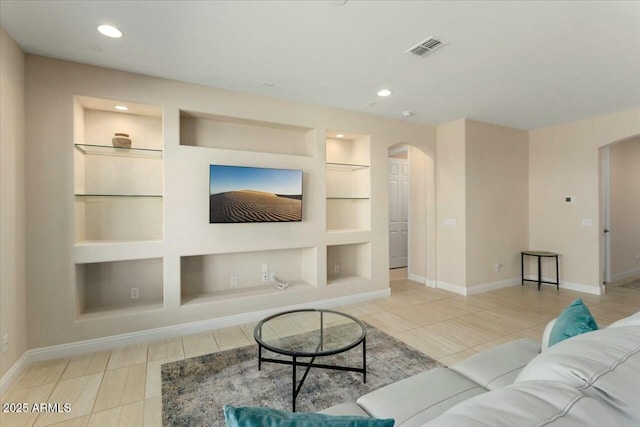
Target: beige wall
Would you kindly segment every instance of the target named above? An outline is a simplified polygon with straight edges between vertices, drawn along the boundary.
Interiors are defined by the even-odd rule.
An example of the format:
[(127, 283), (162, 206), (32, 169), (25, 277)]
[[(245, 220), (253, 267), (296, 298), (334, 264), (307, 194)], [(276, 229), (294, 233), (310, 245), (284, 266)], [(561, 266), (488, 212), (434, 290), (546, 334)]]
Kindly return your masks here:
[[(446, 284), (465, 287), (467, 278), (465, 257), (466, 251), (466, 225), (465, 132), (465, 120), (461, 119), (437, 127), (437, 154), (436, 158), (437, 194), (436, 210), (437, 214), (437, 280)], [(445, 225), (445, 221), (449, 221), (449, 225)], [(456, 221), (454, 226), (450, 221)]]
[(0, 354), (0, 376), (3, 376), (27, 349), (26, 285), (25, 270), (25, 150), (24, 123), (24, 55), (18, 46), (4, 30), (0, 29), (0, 207), (0, 336), (8, 335), (9, 341), (8, 351), (4, 354)]
[(409, 149), (410, 175), (410, 223), (409, 252), (410, 256), (408, 270), (410, 277), (422, 283), (435, 280), (436, 241), (435, 226), (435, 183), (433, 155), (429, 155), (416, 147), (410, 145)]
[[(27, 239), (29, 294), (28, 318), (30, 323), (29, 348), (33, 348), (166, 326), (323, 299), (388, 289), (388, 204), (386, 167), (389, 147), (398, 143), (408, 143), (427, 153), (435, 153), (435, 128), (426, 125), (233, 92), (27, 55), (27, 226)], [(162, 309), (76, 319), (74, 276), (73, 172), (74, 94), (154, 105), (163, 107), (164, 169), (164, 241), (153, 245), (153, 257), (163, 257), (164, 299)], [(326, 232), (324, 135), (325, 129), (342, 130), (371, 136), (371, 231), (359, 232), (370, 254), (370, 279), (353, 284), (326, 286), (326, 245), (344, 243), (343, 236), (328, 236)], [(181, 305), (180, 272), (181, 256), (276, 249), (317, 247), (317, 287), (306, 292), (289, 292), (260, 298)], [(305, 172), (305, 221), (298, 224), (269, 224), (228, 227), (208, 225), (206, 205), (208, 164), (220, 163), (220, 155), (227, 164), (248, 164), (264, 167), (302, 168)], [(240, 151), (180, 146), (180, 110), (243, 118), (317, 129), (312, 156), (294, 156), (275, 154), (250, 154)], [(105, 253), (116, 250), (106, 246), (99, 251)]]
[(612, 279), (640, 273), (640, 137), (636, 137), (610, 146), (610, 204), (611, 226), (611, 271)]
[[(599, 148), (614, 142), (640, 134), (640, 108), (530, 132), (529, 228), (530, 238), (530, 248), (560, 252), (560, 279), (568, 285), (593, 292), (600, 292), (602, 280), (601, 239), (600, 188), (600, 173)], [(575, 196), (575, 204), (565, 204), (564, 196)], [(592, 219), (593, 226), (582, 226), (582, 219)]]
[[(438, 238), (437, 265), (438, 286), (461, 293), (475, 292), (469, 289), (476, 285), (495, 286), (507, 285), (520, 275), (520, 251), (528, 245), (528, 132), (469, 120), (457, 120), (437, 127), (437, 173), (438, 179), (437, 209), (438, 215), (437, 222)], [(496, 264), (502, 264), (499, 270), (494, 269)]]
[[(520, 276), (520, 251), (528, 247), (528, 132), (516, 129), (467, 120), (466, 126), (466, 261), (467, 287), (511, 280)], [(497, 271), (496, 264), (503, 264)]]

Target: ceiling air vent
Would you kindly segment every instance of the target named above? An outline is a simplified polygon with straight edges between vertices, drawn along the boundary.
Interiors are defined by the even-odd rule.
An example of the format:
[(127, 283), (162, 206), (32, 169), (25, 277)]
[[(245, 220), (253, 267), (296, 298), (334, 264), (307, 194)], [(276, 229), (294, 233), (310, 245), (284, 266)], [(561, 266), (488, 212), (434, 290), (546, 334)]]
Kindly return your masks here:
[(426, 55), (444, 45), (444, 43), (433, 36), (431, 36), (405, 51), (405, 53), (410, 53), (422, 57), (426, 56)]

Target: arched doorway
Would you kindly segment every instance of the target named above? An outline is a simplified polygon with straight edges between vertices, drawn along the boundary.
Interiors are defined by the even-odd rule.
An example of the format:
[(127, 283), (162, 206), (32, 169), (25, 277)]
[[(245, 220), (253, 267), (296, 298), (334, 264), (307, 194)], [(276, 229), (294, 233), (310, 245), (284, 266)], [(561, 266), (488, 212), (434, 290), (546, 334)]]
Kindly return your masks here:
[(388, 147), (389, 246), (390, 279), (409, 279), (424, 284), (431, 284), (435, 282), (436, 273), (435, 268), (435, 180), (433, 155), (409, 143), (398, 143)]

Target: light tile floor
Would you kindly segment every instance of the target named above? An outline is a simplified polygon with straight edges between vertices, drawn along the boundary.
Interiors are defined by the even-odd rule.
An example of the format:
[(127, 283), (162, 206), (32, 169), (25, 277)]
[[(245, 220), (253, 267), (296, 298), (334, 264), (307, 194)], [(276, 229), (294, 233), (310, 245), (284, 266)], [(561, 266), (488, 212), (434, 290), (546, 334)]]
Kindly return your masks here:
[[(539, 340), (545, 325), (576, 297), (581, 296), (600, 324), (605, 325), (640, 310), (640, 291), (617, 287), (627, 281), (607, 285), (606, 296), (587, 295), (546, 286), (538, 293), (534, 284), (511, 287), (467, 297), (429, 288), (406, 279), (406, 269), (397, 269), (390, 272), (392, 293), (390, 297), (336, 308), (362, 319), (447, 365), (499, 344), (523, 337)], [(71, 413), (0, 413), (1, 427), (20, 426), (160, 426), (162, 418), (160, 369), (163, 363), (246, 345), (253, 343), (253, 323), (178, 338), (130, 346), (68, 358), (34, 363), (27, 368), (0, 399), (2, 403), (26, 402), (30, 405), (42, 402), (71, 404)], [(304, 324), (290, 329), (278, 324), (271, 333), (283, 336), (304, 331)]]

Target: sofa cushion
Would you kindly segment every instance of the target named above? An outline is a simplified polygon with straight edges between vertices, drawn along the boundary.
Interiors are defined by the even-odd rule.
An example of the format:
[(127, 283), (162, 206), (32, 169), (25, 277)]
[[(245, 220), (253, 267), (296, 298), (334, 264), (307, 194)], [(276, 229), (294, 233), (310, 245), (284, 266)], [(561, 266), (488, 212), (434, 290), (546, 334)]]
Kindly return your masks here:
[(258, 407), (235, 407), (228, 405), (224, 405), (224, 416), (227, 427), (329, 427), (333, 426), (338, 427), (394, 427), (394, 419), (379, 420), (379, 419), (350, 416), (334, 416), (316, 413), (294, 413), (270, 408)]
[(610, 328), (624, 326), (640, 326), (640, 311), (630, 316), (617, 321), (608, 326)]
[(568, 385), (553, 381), (529, 381), (494, 390), (467, 400), (455, 406), (425, 425), (425, 427), (482, 427), (547, 426), (559, 427), (616, 426), (615, 422), (604, 406), (594, 399), (589, 398)]
[(333, 415), (349, 415), (365, 417), (371, 416), (366, 412), (354, 401), (347, 402), (330, 407), (318, 412), (322, 414)]
[(580, 335), (557, 344), (533, 359), (521, 372), (515, 383), (537, 380), (550, 380), (559, 381), (574, 387), (586, 395), (599, 401), (607, 407), (617, 420), (617, 424), (623, 426), (640, 426), (640, 406), (637, 401), (640, 381), (640, 326), (620, 326)]
[(549, 346), (552, 346), (568, 338), (584, 333), (596, 330), (598, 329), (597, 323), (583, 302), (581, 298), (578, 298), (562, 311), (558, 317), (551, 331), (549, 339)]
[(471, 397), (487, 391), (477, 384), (453, 371), (445, 368), (437, 368), (412, 376), (386, 386), (360, 397), (357, 402), (366, 412), (377, 418), (394, 418), (397, 426), (409, 427), (420, 426), (441, 414), (449, 408)]
[(504, 344), (500, 345), (472, 356), (463, 361), (452, 366), (449, 368), (455, 371), (477, 383), (483, 387), (490, 390), (512, 384), (522, 369), (535, 357), (540, 353), (540, 345), (534, 341), (529, 339), (520, 339)]

